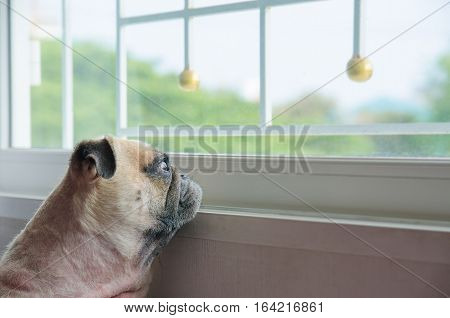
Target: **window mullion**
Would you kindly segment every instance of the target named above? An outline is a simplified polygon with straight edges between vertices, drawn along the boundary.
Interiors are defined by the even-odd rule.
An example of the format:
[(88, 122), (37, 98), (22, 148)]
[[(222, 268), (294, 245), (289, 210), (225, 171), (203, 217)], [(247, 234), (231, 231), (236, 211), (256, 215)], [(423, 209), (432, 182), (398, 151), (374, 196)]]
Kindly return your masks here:
[(190, 6), (190, 1), (188, 0), (184, 0), (185, 4), (184, 9), (185, 13), (184, 22), (184, 65), (185, 70), (190, 68), (190, 18), (188, 15), (188, 10)]
[(269, 16), (269, 8), (263, 2), (259, 8), (260, 12), (259, 39), (260, 75), (260, 126), (263, 127), (271, 125), (272, 117), (272, 110), (269, 93), (267, 72), (268, 48), (269, 40), (267, 32)]
[(10, 78), (11, 80), (10, 71), (11, 71), (10, 64), (10, 11), (9, 7), (10, 1), (8, 0), (5, 5), (0, 5), (0, 69), (4, 70), (0, 75), (0, 149), (5, 149), (10, 147)]
[[(16, 14), (12, 15), (12, 9), (9, 7), (10, 15), (10, 20), (9, 24), (10, 32), (10, 68), (9, 87), (11, 106), (9, 107), (10, 143), (11, 147), (18, 148), (30, 148), (32, 144), (31, 132), (32, 128), (31, 113), (31, 69), (29, 63), (24, 63), (24, 59), (14, 58), (25, 52), (31, 52), (32, 48), (32, 44), (30, 40), (30, 25), (28, 21), (22, 19)], [(25, 1), (14, 1), (14, 12), (19, 12), (26, 16), (31, 14), (32, 3)], [(25, 55), (25, 62), (29, 57)]]
[(365, 5), (363, 0), (354, 0), (354, 24), (353, 29), (354, 27), (353, 33), (354, 31), (353, 38), (353, 56), (363, 56), (364, 48), (362, 40), (364, 39), (364, 26), (363, 24), (365, 20), (363, 17), (364, 13), (364, 9)]
[(127, 128), (127, 91), (126, 87), (127, 75), (127, 62), (126, 49), (125, 44), (123, 39), (124, 35), (124, 27), (121, 20), (121, 0), (116, 0), (116, 133), (121, 136), (122, 130)]
[(74, 124), (73, 101), (73, 64), (72, 43), (72, 39), (69, 16), (70, 14), (69, 6), (70, 0), (62, 0), (62, 40), (63, 44), (62, 51), (63, 49), (62, 60), (62, 146), (66, 149), (70, 149), (73, 147), (74, 133)]

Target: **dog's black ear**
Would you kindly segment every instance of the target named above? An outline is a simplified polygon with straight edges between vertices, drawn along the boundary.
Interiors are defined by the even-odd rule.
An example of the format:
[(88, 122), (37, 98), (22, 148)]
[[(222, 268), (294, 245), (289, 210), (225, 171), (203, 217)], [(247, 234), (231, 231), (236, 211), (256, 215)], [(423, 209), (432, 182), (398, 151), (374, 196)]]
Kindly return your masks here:
[(100, 176), (101, 177), (107, 179), (111, 178), (114, 174), (116, 169), (116, 162), (113, 149), (107, 138), (96, 140), (83, 141), (76, 146), (71, 158), (71, 162), (70, 165), (73, 172), (77, 174), (81, 174), (87, 177), (88, 179), (93, 180)]

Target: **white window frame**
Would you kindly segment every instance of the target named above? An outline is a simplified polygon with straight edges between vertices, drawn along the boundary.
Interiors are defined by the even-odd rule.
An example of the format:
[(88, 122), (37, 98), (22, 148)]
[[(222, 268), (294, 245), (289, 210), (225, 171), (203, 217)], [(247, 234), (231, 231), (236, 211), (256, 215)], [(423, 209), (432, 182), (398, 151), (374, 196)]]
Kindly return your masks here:
[[(450, 219), (450, 197), (447, 193), (450, 186), (450, 160), (417, 158), (402, 159), (370, 158), (309, 158), (293, 158), (287, 165), (297, 165), (299, 160), (308, 160), (312, 172), (305, 174), (267, 173), (272, 179), (295, 192), (309, 204), (335, 216), (360, 221), (388, 218), (391, 222), (415, 224), (446, 224)], [(0, 5), (0, 68), (5, 71), (0, 72), (0, 119), (1, 123), (0, 150), (0, 198), (16, 199), (21, 202), (38, 201), (46, 197), (66, 171), (70, 152), (68, 138), (70, 132), (65, 135), (65, 150), (11, 149), (11, 111), (10, 62), (9, 13), (4, 5)], [(215, 174), (202, 173), (195, 175), (205, 189), (204, 206), (231, 206), (276, 218), (283, 215), (312, 217), (315, 213), (306, 205), (257, 175), (240, 170), (242, 162), (247, 160), (259, 161), (263, 163), (272, 162), (280, 159), (269, 157), (231, 156), (212, 156), (173, 154), (175, 162), (186, 161), (195, 163), (215, 160), (219, 163)], [(417, 134), (417, 129), (426, 134), (450, 134), (450, 124), (432, 124), (394, 124), (359, 126), (337, 126), (322, 125), (312, 126), (308, 134), (325, 135), (366, 134), (370, 135), (398, 133), (407, 134)], [(274, 2), (278, 4), (298, 3), (303, 0), (268, 0), (264, 1), (249, 1), (206, 8), (186, 8), (180, 11), (135, 17), (118, 18), (118, 24), (146, 22), (150, 19), (167, 17), (188, 18), (187, 14), (212, 14), (240, 8), (259, 8), (264, 22), (266, 9)], [(117, 111), (121, 114), (118, 124), (118, 135), (130, 136), (137, 132), (125, 126), (124, 97), (122, 84), (118, 87)], [(71, 52), (65, 50), (63, 62), (64, 99), (71, 99)], [(63, 117), (64, 129), (74, 127), (70, 100), (62, 104), (67, 113)], [(63, 37), (70, 43), (69, 21), (64, 19)], [(124, 79), (123, 59), (118, 59), (119, 78)], [(260, 110), (262, 119), (267, 117), (268, 98)], [(118, 32), (118, 52), (124, 53), (124, 48), (120, 43), (121, 32)], [(261, 41), (260, 47), (263, 52), (268, 41)], [(231, 213), (236, 210), (225, 208)], [(67, 9), (67, 5), (63, 5), (63, 11)], [(267, 82), (262, 78), (262, 86)], [(269, 92), (262, 90), (264, 96)], [(33, 213), (18, 211), (17, 213)]]
[[(10, 135), (11, 135), (10, 130), (10, 77), (11, 74), (10, 69), (10, 39), (9, 35), (10, 23), (10, 13), (4, 5), (0, 5), (0, 69), (2, 70), (0, 73), (0, 150), (8, 148), (11, 144)], [(9, 6), (11, 0), (6, 0), (7, 5)]]

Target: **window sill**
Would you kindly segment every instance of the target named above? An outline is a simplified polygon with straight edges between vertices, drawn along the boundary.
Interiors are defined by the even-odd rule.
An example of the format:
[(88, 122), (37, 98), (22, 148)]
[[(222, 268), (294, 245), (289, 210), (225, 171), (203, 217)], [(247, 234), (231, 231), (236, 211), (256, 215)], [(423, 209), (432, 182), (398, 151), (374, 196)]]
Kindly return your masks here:
[[(447, 192), (450, 187), (450, 161), (443, 159), (369, 159), (347, 158), (307, 158), (311, 173), (275, 173), (262, 169), (262, 173), (291, 192), (290, 194), (259, 174), (243, 171), (242, 165), (249, 162), (265, 165), (280, 158), (223, 156), (214, 157), (197, 155), (173, 154), (173, 161), (179, 166), (189, 166), (195, 168), (190, 174), (204, 187), (204, 206), (235, 206), (250, 214), (261, 211), (268, 215), (286, 214), (290, 217), (307, 216), (298, 211), (317, 217), (317, 212), (312, 211), (305, 202), (323, 212), (349, 221), (356, 220), (390, 220), (396, 223), (417, 223), (446, 225), (450, 220), (450, 197)], [(36, 202), (46, 197), (64, 175), (67, 168), (70, 152), (58, 150), (10, 150), (0, 150), (0, 193), (7, 194), (3, 197), (29, 198), (28, 202)], [(213, 163), (217, 166), (213, 173), (198, 170), (199, 166)], [(299, 159), (284, 159), (287, 167), (299, 164)], [(228, 214), (231, 208), (226, 208)]]
[[(447, 248), (450, 243), (450, 222), (444, 222), (382, 218), (337, 214), (330, 215), (332, 221), (311, 213), (299, 211), (279, 211), (202, 207), (196, 219), (181, 230), (178, 236), (183, 238), (218, 241), (232, 243), (283, 248), (298, 249), (365, 256), (373, 256), (382, 257), (376, 251), (348, 233), (346, 229), (368, 242), (391, 257), (397, 259), (446, 264), (450, 264), (448, 257)], [(29, 220), (42, 202), (39, 198), (27, 198), (0, 192), (0, 218), (4, 217), (14, 219)]]
[[(316, 223), (348, 225), (363, 226), (385, 228), (442, 232), (450, 233), (450, 221), (435, 221), (418, 219), (394, 218), (390, 217), (357, 215), (353, 214), (333, 213), (326, 213), (327, 218), (316, 212), (285, 210), (276, 210), (226, 207), (202, 206), (199, 211), (199, 215), (215, 215), (223, 217), (226, 216), (251, 219), (257, 219), (289, 221), (296, 221)], [(25, 220), (29, 221), (45, 199), (46, 198), (38, 195), (29, 195), (0, 192), (0, 217), (4, 217)]]

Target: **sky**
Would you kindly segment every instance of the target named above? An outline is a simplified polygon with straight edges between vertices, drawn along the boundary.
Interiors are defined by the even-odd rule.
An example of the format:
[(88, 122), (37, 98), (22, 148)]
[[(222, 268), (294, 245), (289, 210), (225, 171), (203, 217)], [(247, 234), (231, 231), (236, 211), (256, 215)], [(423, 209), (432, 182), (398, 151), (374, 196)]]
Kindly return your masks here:
[[(450, 51), (450, 5), (445, 8), (397, 39), (386, 45), (389, 41), (443, 4), (446, 0), (366, 0), (364, 48), (363, 54), (371, 54), (370, 59), (374, 68), (373, 77), (366, 83), (353, 83), (344, 74), (320, 90), (321, 94), (334, 98), (342, 110), (350, 112), (365, 103), (382, 98), (397, 100), (415, 105), (422, 105), (421, 91), (439, 56)], [(328, 0), (274, 7), (270, 11), (268, 51), (268, 77), (271, 101), (274, 106), (288, 104), (321, 86), (343, 71), (352, 54), (353, 0)], [(257, 100), (259, 77), (259, 46), (258, 13), (256, 10), (197, 18), (192, 21), (191, 64), (199, 75), (202, 87), (214, 89), (230, 89), (250, 100)], [(183, 68), (183, 21), (175, 20), (127, 27), (126, 38), (129, 54), (139, 58), (158, 62), (158, 68), (163, 72), (180, 72)], [(78, 0), (71, 2), (71, 22), (74, 41), (93, 41), (114, 48), (115, 38), (115, 0)], [(128, 16), (180, 9), (183, 5), (183, 0), (125, 0), (123, 14)], [(59, 0), (40, 0), (35, 2), (44, 27), (59, 24)], [(234, 2), (239, 0), (193, 0), (193, 6), (201, 6)]]

